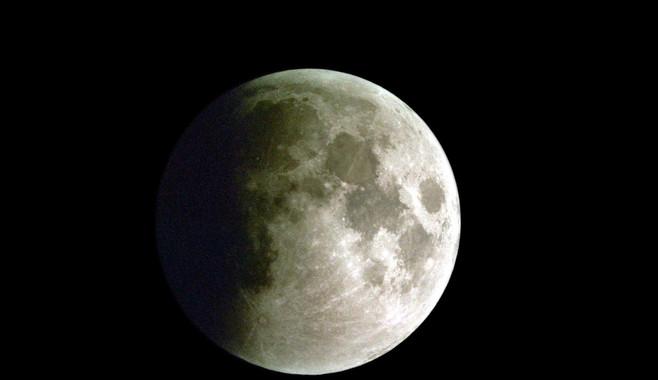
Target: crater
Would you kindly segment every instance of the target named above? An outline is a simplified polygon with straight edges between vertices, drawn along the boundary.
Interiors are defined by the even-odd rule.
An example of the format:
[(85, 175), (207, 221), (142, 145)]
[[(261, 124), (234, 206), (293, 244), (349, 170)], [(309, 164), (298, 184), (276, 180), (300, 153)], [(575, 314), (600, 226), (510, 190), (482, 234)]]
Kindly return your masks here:
[(432, 213), (436, 212), (440, 210), (445, 200), (443, 189), (432, 179), (425, 179), (420, 185), (421, 201), (425, 208), (428, 212)]
[(345, 132), (340, 132), (336, 137), (328, 146), (328, 154), (326, 162), (326, 166), (329, 171), (345, 182), (353, 184), (365, 184), (374, 182), (379, 162), (372, 150), (372, 145), (368, 142), (359, 140), (355, 137)]

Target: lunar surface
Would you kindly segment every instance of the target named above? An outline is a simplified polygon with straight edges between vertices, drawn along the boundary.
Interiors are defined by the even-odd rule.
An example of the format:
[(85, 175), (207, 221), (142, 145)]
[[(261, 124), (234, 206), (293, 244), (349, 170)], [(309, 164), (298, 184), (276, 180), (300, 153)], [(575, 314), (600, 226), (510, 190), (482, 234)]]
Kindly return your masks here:
[(200, 114), (179, 140), (162, 179), (158, 201), (157, 230), (158, 246), (165, 275), (184, 312), (201, 331), (225, 350), (253, 364), (276, 371), (299, 374), (321, 374), (345, 370), (369, 362), (394, 348), (415, 330), (431, 312), (447, 285), (456, 257), (460, 231), (460, 213), (457, 189), (448, 160), (431, 130), (412, 109), (384, 88), (355, 76), (327, 70), (304, 69), (279, 72), (250, 81), (219, 98)]

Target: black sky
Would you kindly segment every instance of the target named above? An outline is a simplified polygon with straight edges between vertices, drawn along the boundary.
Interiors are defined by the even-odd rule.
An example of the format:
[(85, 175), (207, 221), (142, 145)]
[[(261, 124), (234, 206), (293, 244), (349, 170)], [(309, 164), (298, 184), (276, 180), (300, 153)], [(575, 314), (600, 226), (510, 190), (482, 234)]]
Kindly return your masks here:
[(462, 228), (459, 252), (453, 275), (439, 303), (426, 322), (394, 350), (367, 365), (325, 378), (416, 377), (427, 374), (516, 374), (555, 373), (580, 360), (579, 348), (590, 335), (586, 323), (574, 311), (581, 299), (564, 285), (573, 277), (569, 256), (576, 249), (570, 241), (574, 230), (566, 227), (571, 214), (562, 200), (583, 196), (573, 184), (581, 174), (581, 163), (568, 159), (578, 152), (585, 129), (580, 111), (586, 104), (580, 95), (587, 82), (588, 65), (578, 60), (578, 52), (556, 55), (535, 47), (536, 40), (502, 43), (485, 38), (429, 43), (419, 53), (393, 57), (389, 54), (370, 55), (357, 48), (314, 57), (303, 52), (283, 53), (274, 48), (248, 53), (227, 47), (201, 46), (173, 48), (165, 44), (137, 44), (113, 49), (111, 53), (98, 52), (89, 60), (102, 63), (88, 71), (88, 106), (93, 118), (86, 119), (90, 130), (78, 141), (84, 150), (102, 157), (97, 161), (82, 164), (80, 170), (90, 176), (89, 187), (99, 192), (89, 200), (89, 212), (97, 217), (89, 221), (89, 260), (79, 263), (85, 279), (75, 295), (84, 310), (75, 317), (74, 325), (83, 332), (78, 345), (87, 363), (114, 373), (138, 373), (155, 377), (174, 374), (194, 378), (230, 379), (240, 377), (281, 378), (286, 376), (259, 368), (229, 355), (205, 338), (183, 315), (173, 299), (160, 268), (155, 247), (154, 220), (155, 197), (163, 168), (180, 134), (209, 102), (233, 87), (264, 74), (292, 68), (322, 68), (346, 72), (377, 83), (403, 100), (419, 114), (438, 138), (454, 170), (461, 202)]

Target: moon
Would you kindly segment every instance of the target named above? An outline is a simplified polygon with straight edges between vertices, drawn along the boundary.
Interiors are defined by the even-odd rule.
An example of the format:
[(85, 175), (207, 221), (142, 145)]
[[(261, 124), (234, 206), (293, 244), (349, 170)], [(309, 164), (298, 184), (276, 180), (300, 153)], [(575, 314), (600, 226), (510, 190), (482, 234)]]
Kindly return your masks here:
[(454, 266), (460, 236), (460, 206), (455, 180), (445, 153), (430, 129), (408, 105), (380, 86), (355, 76), (330, 70), (304, 69), (279, 72), (254, 79), (221, 96), (204, 110), (180, 138), (170, 158), (160, 184), (156, 220), (158, 250), (166, 279), (185, 314), (206, 336), (231, 354), (269, 370), (295, 374), (326, 374), (360, 366), (388, 352), (405, 339), (425, 320), (442, 295)]

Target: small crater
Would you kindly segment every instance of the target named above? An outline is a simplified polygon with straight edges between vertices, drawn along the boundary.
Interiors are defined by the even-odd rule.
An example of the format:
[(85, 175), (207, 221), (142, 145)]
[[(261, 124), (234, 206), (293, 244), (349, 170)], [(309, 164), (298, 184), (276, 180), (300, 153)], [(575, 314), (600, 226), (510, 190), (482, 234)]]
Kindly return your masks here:
[(422, 203), (428, 212), (432, 213), (436, 212), (440, 210), (445, 200), (444, 195), (443, 189), (432, 179), (427, 179), (420, 184), (421, 200)]

